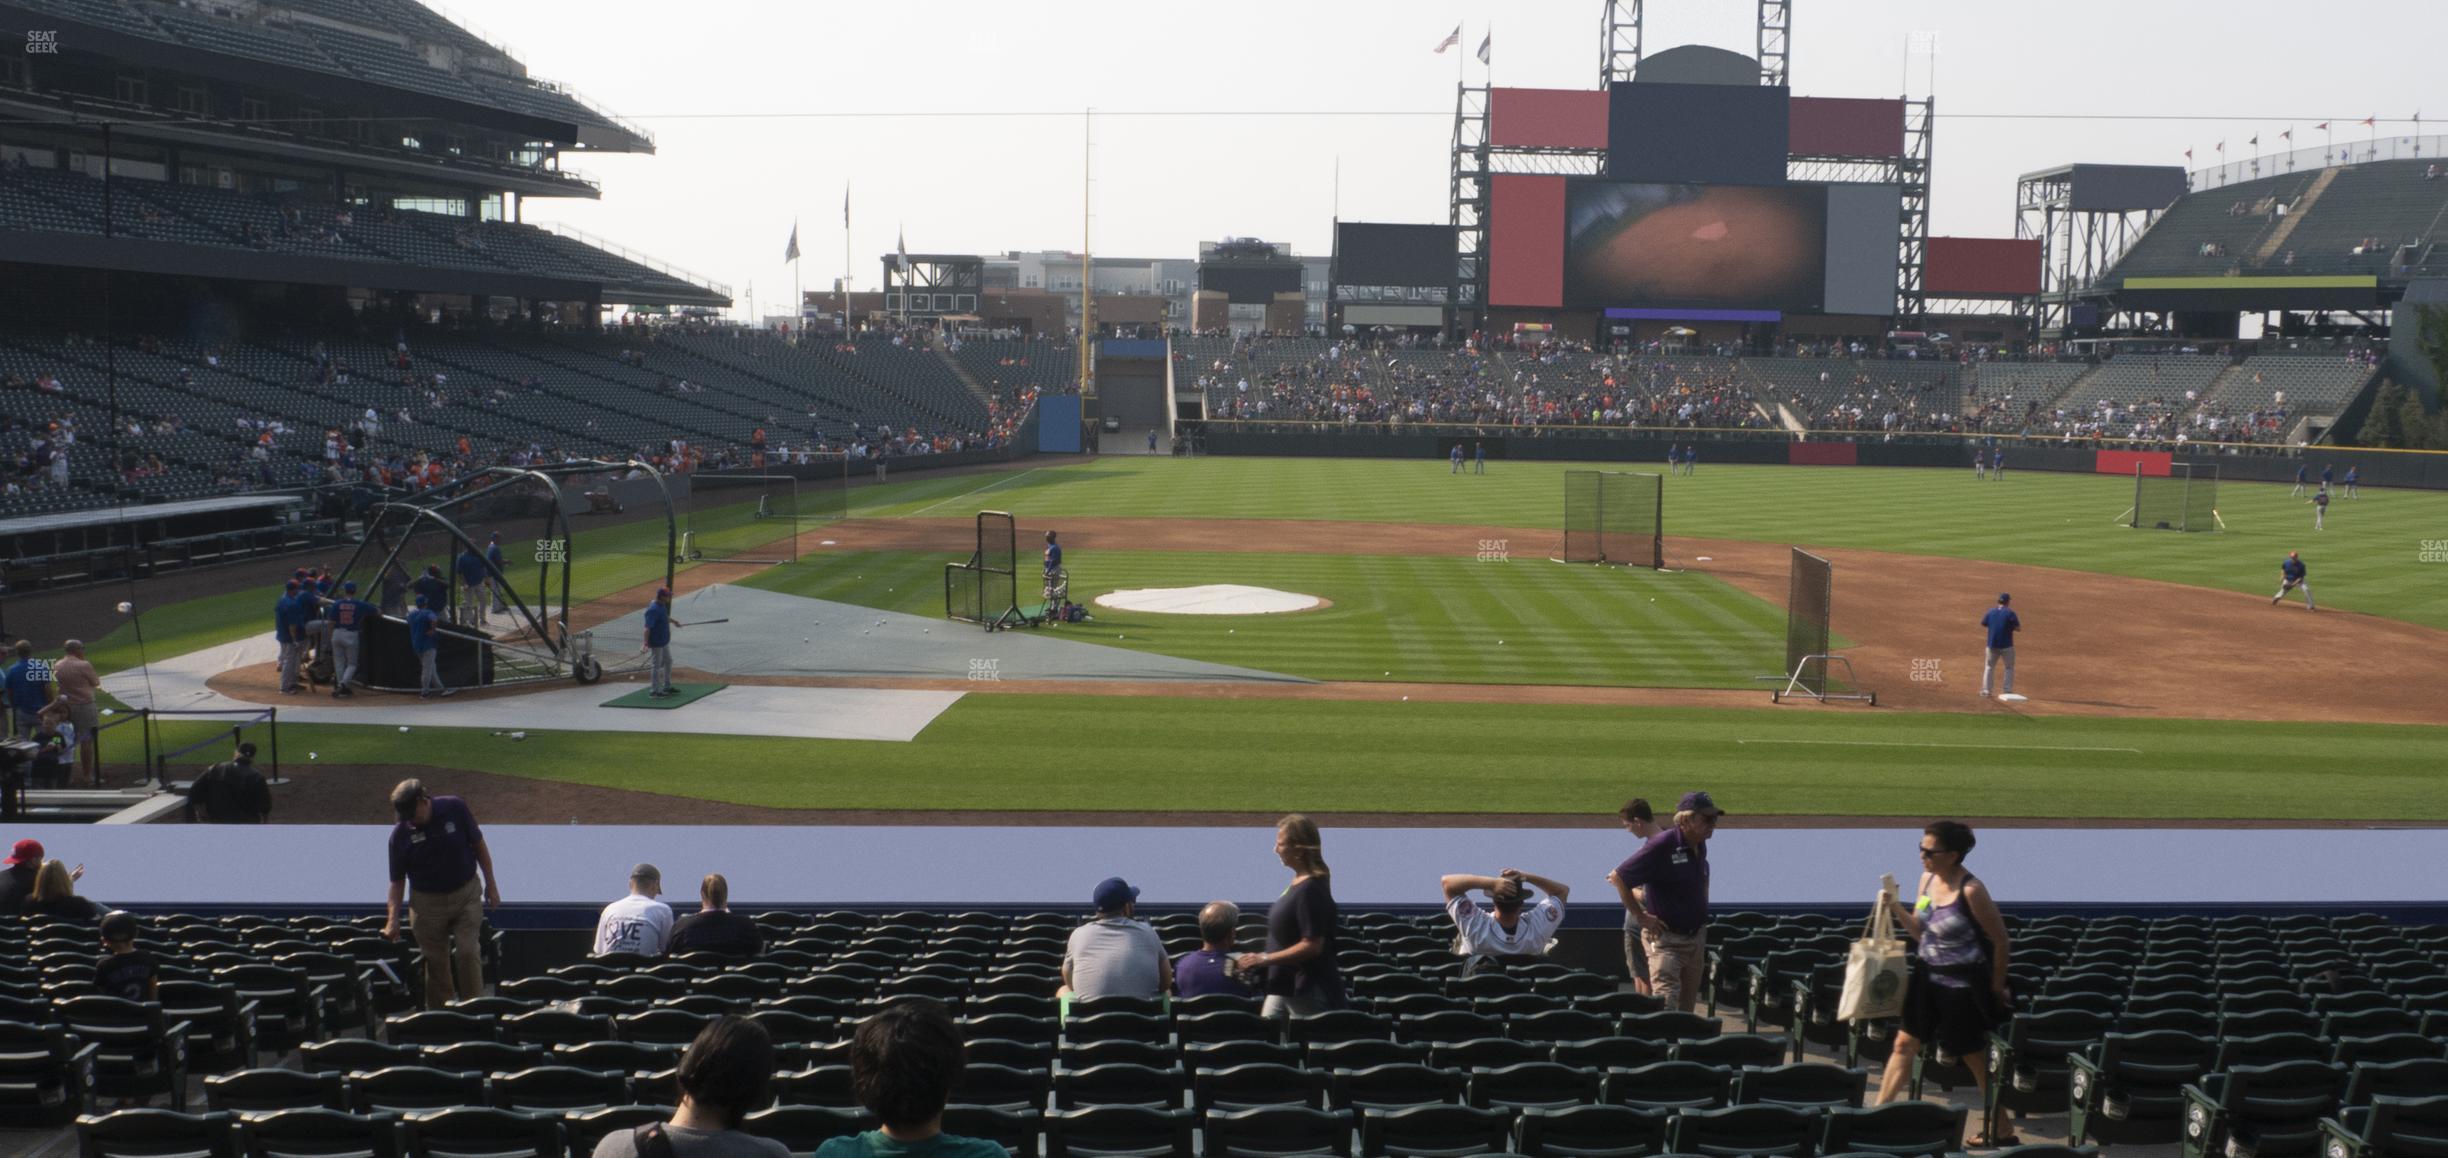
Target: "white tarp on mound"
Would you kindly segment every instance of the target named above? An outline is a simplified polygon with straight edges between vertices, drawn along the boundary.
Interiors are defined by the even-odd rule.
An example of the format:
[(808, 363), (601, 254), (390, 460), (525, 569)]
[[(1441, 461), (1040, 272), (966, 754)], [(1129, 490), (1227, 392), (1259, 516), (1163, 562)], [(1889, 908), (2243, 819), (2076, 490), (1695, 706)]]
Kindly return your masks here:
[(1117, 610), (1194, 615), (1229, 615), (1272, 614), (1310, 610), (1324, 605), (1324, 600), (1314, 596), (1240, 584), (1213, 584), (1182, 588), (1132, 589), (1111, 592), (1094, 598), (1095, 604)]

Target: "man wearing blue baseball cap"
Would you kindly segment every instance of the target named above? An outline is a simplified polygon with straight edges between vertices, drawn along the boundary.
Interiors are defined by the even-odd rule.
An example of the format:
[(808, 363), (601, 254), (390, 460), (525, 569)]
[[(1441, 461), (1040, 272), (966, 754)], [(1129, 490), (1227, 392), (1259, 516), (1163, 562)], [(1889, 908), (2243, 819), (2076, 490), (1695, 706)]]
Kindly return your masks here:
[(1648, 963), (1654, 993), (1671, 1010), (1690, 1011), (1700, 996), (1705, 972), (1710, 876), (1706, 845), (1724, 813), (1705, 790), (1684, 793), (1674, 814), (1673, 824), (1650, 838), (1609, 875), (1626, 909), (1640, 925), (1642, 944)]
[(1096, 916), (1071, 934), (1061, 966), (1063, 986), (1057, 995), (1083, 999), (1112, 996), (1159, 997), (1170, 991), (1173, 983), (1172, 969), (1160, 936), (1149, 925), (1134, 918), (1135, 901), (1141, 891), (1117, 876), (1100, 881), (1092, 895)]
[(650, 698), (663, 698), (676, 694), (671, 684), (671, 631), (677, 625), (672, 618), (671, 593), (668, 587), (659, 587), (643, 615), (645, 648), (650, 659)]

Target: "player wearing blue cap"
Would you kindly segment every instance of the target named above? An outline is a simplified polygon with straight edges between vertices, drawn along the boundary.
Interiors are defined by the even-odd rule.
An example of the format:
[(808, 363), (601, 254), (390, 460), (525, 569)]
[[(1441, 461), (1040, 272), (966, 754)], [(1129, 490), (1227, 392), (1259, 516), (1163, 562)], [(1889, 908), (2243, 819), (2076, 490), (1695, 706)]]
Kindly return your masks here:
[(292, 579), (285, 586), (284, 594), (277, 600), (274, 609), (276, 636), (279, 646), (278, 665), (281, 694), (299, 694), (302, 690), (300, 672), (305, 651), (306, 619), (301, 603), (302, 597), (299, 579)]
[(331, 603), (328, 613), (333, 653), (334, 698), (353, 697), (352, 685), (359, 664), (363, 628), (379, 615), (375, 607), (357, 597), (357, 584), (352, 581), (341, 584), (338, 598)]
[(2010, 593), (2000, 593), (1996, 606), (1987, 612), (1980, 621), (1987, 633), (1980, 693), (1982, 697), (1991, 696), (1991, 675), (2002, 660), (2003, 676), (2000, 695), (2011, 695), (2014, 691), (2015, 661), (2015, 635), (2021, 628), (2019, 617), (2010, 607)]
[(2303, 592), (2307, 610), (2317, 611), (2308, 583), (2308, 573), (2306, 565), (2301, 561), (2297, 552), (2291, 552), (2281, 564), (2282, 584), (2270, 602), (2276, 606), (2288, 591), (2299, 589)]
[(438, 645), (437, 632), (438, 618), (428, 597), (419, 594), (407, 618), (410, 646), (420, 665), (420, 699), (431, 699), (447, 691), (438, 673)]
[(2359, 466), (2350, 466), (2344, 478), (2344, 485), (2345, 497), (2349, 499), (2359, 498)]
[(672, 619), (671, 594), (669, 588), (658, 588), (652, 601), (644, 611), (644, 643), (650, 659), (651, 698), (661, 698), (676, 694), (671, 685), (672, 664), (670, 651), (671, 633), (676, 624)]
[(472, 543), (465, 546), (455, 561), (463, 596), (457, 610), (457, 622), (468, 625), (482, 625), (486, 603), (486, 583), (487, 571), (485, 558)]
[(493, 611), (505, 613), (509, 610), (506, 600), (506, 559), (501, 544), (500, 532), (492, 532), (484, 555), (490, 571), (487, 582)]

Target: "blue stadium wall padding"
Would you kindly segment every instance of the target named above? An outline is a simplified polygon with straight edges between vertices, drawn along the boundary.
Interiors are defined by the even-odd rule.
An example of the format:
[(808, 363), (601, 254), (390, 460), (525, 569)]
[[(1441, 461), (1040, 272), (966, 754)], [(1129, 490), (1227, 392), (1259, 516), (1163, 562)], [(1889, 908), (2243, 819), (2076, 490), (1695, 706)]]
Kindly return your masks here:
[(1099, 342), (1098, 353), (1099, 358), (1164, 360), (1167, 356), (1167, 343), (1160, 339), (1105, 339)]
[(1036, 449), (1042, 453), (1080, 453), (1082, 449), (1081, 400), (1078, 396), (1041, 397), (1038, 404)]

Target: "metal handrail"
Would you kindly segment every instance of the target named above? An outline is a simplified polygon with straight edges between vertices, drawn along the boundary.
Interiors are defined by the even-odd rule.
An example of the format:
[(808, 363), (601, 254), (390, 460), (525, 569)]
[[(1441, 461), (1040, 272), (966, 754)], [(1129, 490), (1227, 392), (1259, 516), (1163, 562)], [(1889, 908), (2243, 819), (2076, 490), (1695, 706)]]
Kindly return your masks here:
[(733, 296), (729, 286), (680, 267), (628, 249), (624, 246), (560, 222), (535, 223), (561, 236), (610, 253), (667, 275), (713, 291), (727, 297)]

